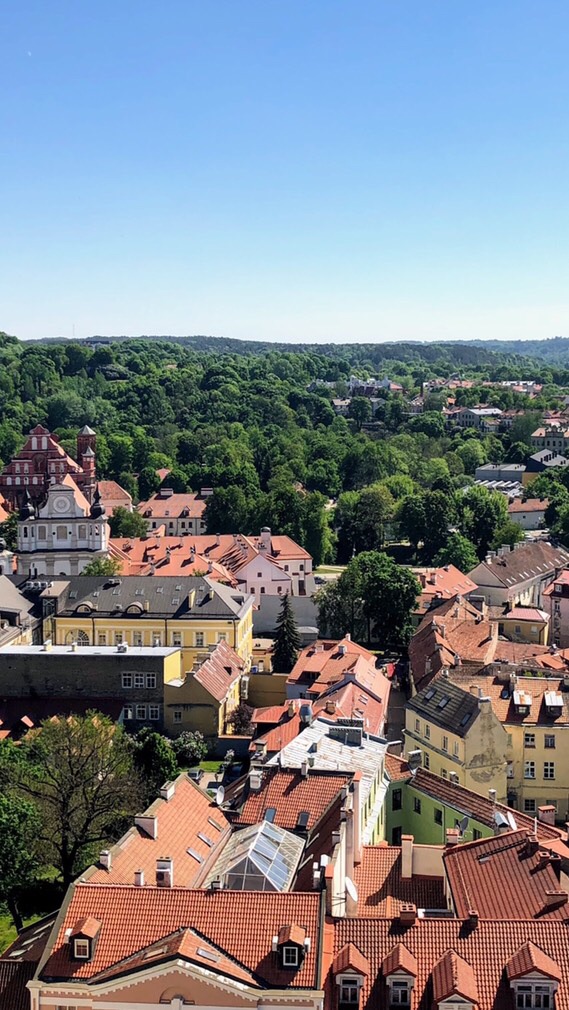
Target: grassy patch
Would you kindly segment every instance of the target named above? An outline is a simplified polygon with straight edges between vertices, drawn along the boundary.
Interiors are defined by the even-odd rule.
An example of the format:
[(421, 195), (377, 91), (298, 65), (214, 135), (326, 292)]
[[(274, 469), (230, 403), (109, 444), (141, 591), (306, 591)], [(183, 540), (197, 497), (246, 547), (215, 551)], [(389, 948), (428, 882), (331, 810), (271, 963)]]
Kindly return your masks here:
[[(17, 938), (17, 932), (13, 924), (11, 916), (7, 913), (0, 915), (0, 952), (2, 952)], [(24, 925), (28, 926), (39, 920), (42, 916), (36, 914), (24, 920)]]
[(205, 760), (200, 762), (199, 767), (201, 769), (205, 772), (212, 773), (218, 772), (221, 763), (219, 759), (215, 760)]

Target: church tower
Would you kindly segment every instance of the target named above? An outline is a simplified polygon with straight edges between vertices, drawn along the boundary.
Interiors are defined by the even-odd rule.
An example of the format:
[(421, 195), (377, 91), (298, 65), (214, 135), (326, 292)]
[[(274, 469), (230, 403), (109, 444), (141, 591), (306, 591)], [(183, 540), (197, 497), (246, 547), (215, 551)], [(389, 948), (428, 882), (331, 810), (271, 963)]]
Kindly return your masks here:
[(82, 470), (82, 474), (77, 476), (77, 482), (88, 501), (91, 503), (95, 492), (96, 482), (96, 433), (87, 424), (78, 432), (77, 439), (77, 460)]

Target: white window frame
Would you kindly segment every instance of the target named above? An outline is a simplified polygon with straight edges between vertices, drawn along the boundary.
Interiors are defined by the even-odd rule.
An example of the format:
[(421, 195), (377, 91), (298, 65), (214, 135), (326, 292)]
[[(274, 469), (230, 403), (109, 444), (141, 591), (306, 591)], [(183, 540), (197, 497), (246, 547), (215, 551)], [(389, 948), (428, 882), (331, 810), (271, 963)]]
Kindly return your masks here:
[[(74, 956), (76, 959), (87, 960), (90, 958), (90, 943), (89, 939), (80, 937), (74, 939)], [(81, 949), (85, 951), (84, 953), (79, 953), (80, 945), (82, 945)]]
[(127, 689), (132, 689), (133, 685), (133, 677), (132, 672), (128, 671), (123, 671), (122, 676), (122, 688), (126, 690)]
[(133, 705), (130, 703), (123, 706), (123, 721), (132, 721), (134, 717)]
[(293, 944), (284, 944), (282, 950), (282, 959), (283, 967), (298, 967), (299, 963), (299, 947)]
[(359, 1005), (360, 983), (358, 977), (349, 977), (347, 976), (342, 978), (339, 984), (339, 1003), (347, 1005)]
[(133, 634), (133, 645), (136, 647), (142, 647), (143, 643), (143, 636), (142, 632), (134, 631)]
[(143, 689), (145, 684), (145, 678), (144, 673), (138, 672), (134, 672), (134, 687), (137, 689)]
[(148, 705), (148, 717), (150, 721), (159, 721), (160, 717), (160, 706), (156, 703), (152, 703)]
[[(390, 993), (390, 1004), (398, 1006), (410, 1006), (411, 986), (409, 980), (395, 979), (389, 983)], [(400, 998), (404, 995), (405, 998)]]
[(146, 689), (155, 689), (157, 685), (156, 678), (156, 673), (147, 673), (146, 676)]
[(512, 984), (514, 990), (515, 998), (514, 1002), (517, 1010), (553, 1010), (556, 986), (544, 979), (544, 981), (533, 981), (521, 980)]
[(524, 761), (524, 780), (535, 780), (536, 776), (535, 771), (535, 761)]
[(136, 720), (145, 720), (147, 717), (147, 705), (139, 702), (136, 706)]
[(205, 632), (194, 632), (195, 646), (197, 648), (203, 648), (205, 643)]
[(555, 780), (555, 761), (544, 761), (543, 776), (544, 780), (551, 781)]

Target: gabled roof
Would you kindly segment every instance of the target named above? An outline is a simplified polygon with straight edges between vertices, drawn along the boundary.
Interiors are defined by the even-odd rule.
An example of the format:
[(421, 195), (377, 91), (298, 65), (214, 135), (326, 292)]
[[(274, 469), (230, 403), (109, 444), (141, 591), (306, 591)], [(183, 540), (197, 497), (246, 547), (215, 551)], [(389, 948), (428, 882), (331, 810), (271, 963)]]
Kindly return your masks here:
[(401, 848), (381, 843), (374, 846), (363, 846), (361, 862), (354, 869), (354, 880), (358, 893), (358, 915), (369, 918), (397, 916), (402, 904), (412, 902), (420, 908), (446, 908), (443, 877), (420, 877), (416, 875), (411, 878), (403, 878), (401, 871)]
[(196, 665), (189, 675), (195, 679), (213, 698), (220, 702), (224, 701), (234, 684), (241, 676), (244, 670), (244, 663), (238, 654), (225, 642), (221, 641), (210, 651), (209, 655)]
[(278, 935), (278, 944), (292, 943), (303, 947), (306, 937), (306, 929), (296, 923), (291, 923), (280, 928)]
[(506, 966), (506, 971), (509, 979), (513, 980), (535, 972), (560, 982), (562, 976), (559, 965), (542, 950), (529, 940), (510, 958)]
[(526, 830), (509, 831), (494, 837), (456, 845), (446, 850), (443, 859), (448, 882), (458, 917), (467, 917), (470, 910), (475, 909), (482, 919), (540, 919), (553, 918), (569, 921), (569, 906), (566, 893), (560, 891), (559, 883), (548, 852), (540, 852), (537, 841), (533, 844)]
[(137, 511), (146, 518), (183, 518), (186, 513), (188, 518), (203, 518), (207, 502), (194, 493), (176, 493), (166, 494), (162, 488), (144, 502), (140, 502), (136, 507)]
[(335, 975), (348, 971), (352, 971), (362, 976), (367, 977), (370, 973), (370, 966), (368, 960), (354, 944), (350, 942), (345, 945), (338, 953), (334, 959), (331, 972)]
[(438, 678), (407, 701), (407, 708), (440, 727), (451, 730), (454, 734), (463, 737), (470, 731), (480, 712), (480, 699), (468, 690), (464, 690), (445, 678)]
[(415, 978), (417, 974), (417, 961), (415, 957), (402, 942), (397, 944), (384, 959), (382, 963), (382, 971), (384, 976), (387, 977), (395, 972), (404, 972)]
[[(194, 890), (184, 887), (165, 888), (148, 886), (102, 885), (88, 882), (73, 885), (59, 919), (53, 943), (41, 971), (41, 978), (88, 980), (187, 925), (273, 987), (315, 987), (317, 961), (320, 896), (318, 892), (304, 893), (249, 892)], [(271, 953), (271, 941), (283, 925), (292, 922), (301, 923), (313, 941), (296, 971), (282, 969), (278, 956)], [(103, 923), (92, 960), (80, 963), (72, 958), (66, 932), (78, 919), (91, 914)]]
[(516, 499), (508, 505), (508, 512), (511, 514), (523, 513), (527, 512), (531, 513), (545, 511), (549, 505), (549, 499), (530, 498), (524, 501)]
[(348, 636), (341, 640), (318, 640), (302, 650), (287, 680), (288, 685), (306, 685), (308, 695), (314, 698), (318, 697), (334, 684), (352, 679), (382, 700), (387, 699), (390, 688), (389, 682), (381, 670), (377, 668), (375, 655), (353, 641)]
[(104, 506), (109, 501), (122, 500), (127, 507), (132, 504), (132, 496), (114, 480), (99, 480), (97, 484), (98, 490)]
[(473, 970), (471, 966), (453, 950), (448, 950), (435, 965), (432, 972), (433, 988), (433, 996), (436, 1003), (455, 995), (460, 996), (476, 1005), (478, 1004), (478, 990)]
[(491, 576), (492, 584), (496, 581), (508, 589), (532, 579), (542, 579), (554, 573), (556, 568), (563, 568), (569, 564), (569, 552), (560, 546), (556, 547), (545, 541), (529, 541), (516, 544), (513, 549), (495, 557), (481, 562), (468, 574), (480, 588), (488, 585), (488, 577)]
[(30, 995), (26, 985), (34, 975), (47, 944), (55, 919), (55, 913), (24, 928), (17, 937), (0, 956), (0, 1007), (10, 1010), (30, 1010)]

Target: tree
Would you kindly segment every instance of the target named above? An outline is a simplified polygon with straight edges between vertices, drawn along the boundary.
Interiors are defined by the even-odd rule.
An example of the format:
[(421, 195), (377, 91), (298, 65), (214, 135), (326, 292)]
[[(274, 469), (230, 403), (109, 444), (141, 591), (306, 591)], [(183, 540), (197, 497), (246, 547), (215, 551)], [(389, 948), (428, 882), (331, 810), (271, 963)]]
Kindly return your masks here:
[(217, 488), (207, 500), (204, 516), (207, 532), (211, 534), (240, 533), (249, 534), (251, 530), (249, 520), (251, 504), (246, 493), (242, 488), (234, 486), (225, 488)]
[(272, 649), (273, 669), (279, 673), (290, 673), (298, 657), (301, 645), (301, 641), (295, 617), (288, 594), (283, 597), (280, 614), (276, 624), (276, 633)]
[(157, 491), (160, 486), (160, 478), (153, 467), (145, 467), (139, 472), (138, 479), (138, 488), (141, 501), (146, 501)]
[(505, 462), (513, 464), (523, 464), (529, 455), (530, 450), (526, 442), (520, 441), (516, 441), (510, 445), (505, 455)]
[(357, 430), (360, 431), (363, 424), (370, 421), (372, 414), (372, 408), (369, 400), (364, 397), (356, 396), (351, 401), (348, 410), (348, 416), (355, 421)]
[(38, 810), (34, 803), (21, 797), (0, 794), (0, 900), (6, 903), (18, 932), (23, 928), (23, 922), (18, 906), (18, 894), (22, 888), (32, 881), (40, 859), (34, 842), (40, 831), (41, 821)]
[(304, 514), (302, 544), (311, 556), (316, 567), (333, 559), (334, 553), (332, 535), (329, 523), (328, 514), (325, 508), (326, 500), (324, 496), (318, 492), (314, 492), (305, 497), (303, 503)]
[(383, 547), (385, 536), (385, 526), (393, 517), (395, 509), (395, 502), (388, 488), (380, 484), (375, 484), (359, 492), (355, 518), (355, 536), (356, 552), (366, 549), (372, 550)]
[(495, 528), (493, 538), (489, 545), (492, 550), (498, 550), (499, 547), (507, 545), (512, 546), (524, 539), (524, 533), (520, 526), (508, 518), (502, 522)]
[(413, 494), (407, 496), (401, 500), (397, 509), (396, 517), (399, 523), (401, 534), (408, 539), (416, 551), (419, 544), (424, 538), (428, 520), (425, 508), (425, 499), (423, 495), (419, 494)]
[(100, 713), (92, 711), (85, 715), (45, 720), (39, 729), (28, 734), (21, 745), (21, 758), (16, 767), (16, 789), (35, 802), (41, 814), (41, 826), (36, 836), (49, 860), (59, 871), (66, 887), (92, 856), (94, 846), (119, 836), (126, 823), (137, 811), (142, 797), (140, 782), (133, 763), (132, 745), (122, 728)]
[(81, 574), (85, 576), (113, 576), (119, 574), (121, 566), (117, 558), (107, 557), (109, 558), (96, 558), (87, 563)]
[(109, 520), (109, 524), (112, 537), (141, 537), (147, 534), (148, 528), (146, 521), (140, 513), (136, 511), (131, 512), (123, 506), (117, 506)]
[(0, 523), (0, 538), (4, 539), (9, 550), (15, 550), (17, 545), (17, 530), (18, 516), (16, 511), (13, 511), (3, 523)]
[(231, 712), (228, 721), (234, 734), (243, 736), (251, 734), (252, 728), (252, 724), (253, 708), (242, 702)]
[(457, 446), (456, 451), (464, 466), (464, 469), (467, 474), (474, 474), (477, 467), (482, 465), (485, 461), (485, 453), (481, 442), (476, 439), (472, 438)]
[(166, 738), (148, 727), (144, 727), (132, 739), (134, 763), (143, 784), (146, 803), (150, 803), (157, 795), (162, 785), (166, 782), (176, 777), (179, 771), (177, 758), (173, 747)]
[(446, 543), (439, 551), (433, 559), (433, 563), (438, 566), (453, 565), (463, 573), (467, 574), (470, 571), (478, 564), (478, 559), (475, 546), (470, 540), (458, 532), (451, 533)]
[(460, 507), (461, 515), (459, 519), (460, 530), (476, 547), (479, 557), (484, 556), (494, 538), (496, 529), (507, 521), (507, 498), (499, 492), (490, 491), (482, 486), (474, 486), (468, 489), (460, 501)]
[(171, 746), (178, 762), (179, 766), (192, 766), (197, 764), (205, 758), (208, 752), (208, 748), (203, 736), (199, 731), (183, 731), (178, 737), (173, 740)]

